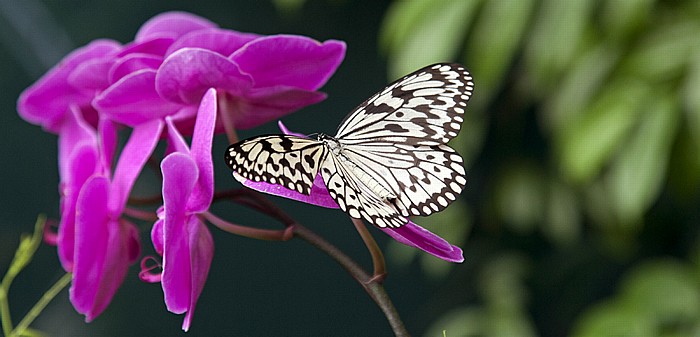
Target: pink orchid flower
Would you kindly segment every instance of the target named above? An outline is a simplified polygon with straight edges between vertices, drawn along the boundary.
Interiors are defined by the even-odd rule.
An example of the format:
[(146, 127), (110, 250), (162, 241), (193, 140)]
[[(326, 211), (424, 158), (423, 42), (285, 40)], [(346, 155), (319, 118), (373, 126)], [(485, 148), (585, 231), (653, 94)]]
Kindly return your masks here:
[[(197, 215), (208, 210), (213, 198), (214, 185), (211, 149), (216, 117), (216, 90), (210, 89), (204, 96), (197, 114), (191, 150), (187, 145), (169, 117), (167, 121), (169, 142), (174, 151), (162, 161), (161, 168), (163, 175), (163, 208), (158, 212), (159, 218), (152, 230), (152, 241), (157, 252), (163, 256), (163, 270), (161, 280), (166, 305), (169, 311), (177, 314), (186, 313), (182, 328), (186, 331), (189, 329), (197, 300), (203, 289), (214, 253), (213, 239), (208, 229)], [(142, 277), (146, 281), (154, 279)]]

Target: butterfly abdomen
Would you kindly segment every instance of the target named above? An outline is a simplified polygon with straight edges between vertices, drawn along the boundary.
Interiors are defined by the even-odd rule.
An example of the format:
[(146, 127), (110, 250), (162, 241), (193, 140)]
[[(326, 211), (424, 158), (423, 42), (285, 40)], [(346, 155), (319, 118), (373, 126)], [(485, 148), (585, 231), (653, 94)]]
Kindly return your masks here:
[(336, 139), (327, 136), (321, 138), (330, 153), (332, 153), (338, 161), (342, 163), (353, 175), (360, 182), (378, 197), (385, 201), (395, 200), (397, 196), (386, 188), (378, 181), (344, 154), (342, 146)]

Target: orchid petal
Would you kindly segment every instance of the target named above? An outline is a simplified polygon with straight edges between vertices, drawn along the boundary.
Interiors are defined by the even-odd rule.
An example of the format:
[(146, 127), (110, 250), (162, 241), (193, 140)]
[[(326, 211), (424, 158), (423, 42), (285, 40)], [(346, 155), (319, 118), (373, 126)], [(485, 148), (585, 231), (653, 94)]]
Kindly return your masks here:
[(183, 313), (188, 309), (190, 298), (191, 280), (190, 249), (188, 239), (186, 224), (187, 219), (186, 210), (187, 199), (195, 185), (197, 177), (197, 168), (195, 162), (187, 155), (180, 153), (173, 153), (164, 159), (161, 165), (163, 176), (164, 220), (163, 270), (162, 285), (168, 310), (174, 313)]
[(159, 255), (163, 256), (164, 246), (164, 220), (159, 218), (154, 224), (151, 230), (151, 239), (155, 250)]
[(58, 231), (58, 239), (57, 243), (59, 259), (64, 269), (68, 272), (72, 272), (75, 255), (75, 234), (76, 210), (79, 193), (86, 182), (94, 173), (98, 164), (98, 153), (96, 144), (83, 143), (74, 150), (69, 160), (67, 179), (61, 202), (62, 204), (60, 225)]
[(191, 272), (191, 278), (190, 301), (182, 327), (183, 331), (188, 331), (195, 310), (196, 304), (205, 284), (213, 257), (214, 251), (214, 244), (211, 234), (205, 225), (195, 216), (190, 216), (187, 226), (189, 237)]
[(382, 231), (403, 244), (420, 249), (443, 260), (460, 263), (464, 261), (463, 252), (459, 247), (452, 245), (447, 241), (413, 222), (410, 221), (406, 224), (397, 228), (381, 228)]
[(278, 128), (286, 135), (291, 135), (303, 138), (309, 138), (308, 136), (303, 134), (290, 131), (283, 123), (282, 121), (278, 121)]
[(117, 146), (118, 138), (118, 126), (110, 120), (106, 119), (100, 119), (98, 126), (98, 134), (101, 153), (101, 166), (102, 172), (99, 172), (109, 177), (111, 174), (112, 163)]
[(154, 86), (156, 75), (155, 70), (147, 69), (143, 69), (124, 77), (95, 97), (92, 105), (106, 117), (120, 123), (133, 127), (137, 125), (154, 119), (158, 119), (174, 113), (180, 109), (181, 105), (168, 102), (158, 95)]
[(199, 48), (209, 50), (225, 56), (230, 55), (247, 43), (261, 36), (257, 34), (237, 32), (237, 31), (214, 28), (210, 28), (191, 32), (183, 36), (172, 44), (166, 53), (167, 56), (180, 49), (185, 48)]
[(308, 90), (316, 90), (324, 84), (336, 70), (344, 57), (346, 47), (344, 42), (333, 40), (329, 40), (323, 43), (303, 36), (285, 35), (276, 35), (259, 38), (249, 43), (231, 55), (230, 59), (237, 63), (242, 71), (251, 75), (255, 80), (255, 87), (282, 85), (290, 86)]
[(257, 182), (246, 179), (234, 172), (233, 176), (246, 187), (253, 189), (257, 191), (287, 198), (314, 205), (329, 208), (339, 208), (338, 204), (331, 197), (320, 174), (317, 175), (314, 181), (309, 195), (305, 195), (294, 190), (292, 190), (280, 185), (263, 182)]
[(245, 100), (232, 104), (234, 110), (227, 113), (233, 113), (234, 123), (238, 129), (247, 129), (255, 127), (280, 118), (289, 114), (306, 106), (320, 102), (327, 97), (324, 93), (312, 91), (308, 91), (284, 86), (277, 86), (251, 90), (246, 96)]
[(174, 152), (178, 152), (186, 154), (191, 153), (184, 138), (179, 132), (174, 124), (172, 118), (166, 116), (166, 122), (168, 134), (168, 148), (167, 153), (169, 154)]
[(94, 129), (85, 122), (78, 106), (70, 106), (69, 114), (62, 123), (59, 132), (59, 143), (58, 147), (59, 167), (59, 173), (62, 182), (66, 182), (66, 177), (68, 170), (68, 166), (70, 162), (69, 158), (76, 147), (84, 143), (93, 144), (97, 143)]
[(156, 120), (135, 127), (127, 143), (121, 153), (120, 158), (115, 169), (112, 187), (112, 192), (110, 200), (110, 210), (115, 214), (121, 214), (134, 183), (141, 171), (145, 163), (154, 150), (163, 128), (163, 121)]
[(138, 31), (134, 41), (142, 41), (153, 36), (170, 36), (176, 38), (181, 36), (189, 32), (218, 26), (216, 24), (199, 16), (184, 12), (171, 11), (157, 15), (145, 22)]
[(89, 60), (77, 65), (73, 72), (68, 76), (67, 81), (68, 84), (73, 87), (88, 95), (94, 95), (99, 91), (103, 90), (110, 85), (108, 74), (111, 67), (115, 61), (113, 58), (96, 58), (98, 59)]
[(163, 97), (174, 102), (186, 104), (198, 104), (206, 90), (210, 88), (216, 88), (234, 95), (239, 95), (249, 89), (252, 85), (252, 80), (249, 75), (243, 74), (235, 63), (220, 54), (208, 50), (197, 48), (183, 48), (168, 56), (158, 70), (156, 77), (155, 86), (158, 93)]
[(67, 84), (67, 78), (78, 65), (88, 60), (116, 53), (120, 47), (118, 42), (110, 40), (96, 40), (85, 46), (74, 51), (68, 55), (36, 82), (21, 93), (18, 100), (17, 109), (21, 117), (31, 123), (43, 126), (45, 130), (55, 133), (59, 130), (61, 121), (67, 112), (70, 105), (75, 104), (80, 106), (89, 105), (92, 96), (78, 90)]
[(212, 157), (212, 143), (217, 113), (217, 95), (216, 90), (210, 89), (205, 94), (202, 100), (199, 110), (192, 139), (191, 155), (197, 166), (199, 171), (197, 183), (188, 202), (188, 209), (192, 212), (198, 213), (207, 210), (212, 201), (214, 190), (214, 173)]
[(116, 57), (121, 57), (125, 56), (129, 54), (148, 54), (157, 56), (162, 57), (170, 46), (177, 38), (170, 36), (159, 36), (148, 39), (135, 42), (125, 45), (123, 50)]
[(77, 311), (86, 315), (86, 320), (90, 321), (99, 314), (101, 310), (95, 310), (95, 302), (100, 295), (100, 290), (110, 236), (108, 229), (109, 215), (107, 207), (107, 201), (109, 197), (109, 181), (106, 177), (95, 176), (86, 182), (79, 194), (77, 205), (76, 230), (76, 245), (77, 251), (74, 258), (73, 279), (70, 291), (70, 300)]
[(109, 71), (108, 78), (111, 84), (130, 74), (143, 69), (149, 69), (156, 70), (162, 62), (162, 57), (154, 55), (144, 54), (130, 54), (117, 60)]

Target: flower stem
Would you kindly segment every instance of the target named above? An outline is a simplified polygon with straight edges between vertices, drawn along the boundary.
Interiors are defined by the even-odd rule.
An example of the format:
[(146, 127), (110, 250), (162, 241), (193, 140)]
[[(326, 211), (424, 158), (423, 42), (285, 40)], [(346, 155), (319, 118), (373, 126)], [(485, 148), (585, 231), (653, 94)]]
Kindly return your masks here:
[(371, 255), (373, 263), (374, 269), (373, 273), (372, 280), (376, 280), (377, 282), (382, 283), (386, 276), (386, 267), (385, 260), (383, 254), (372, 236), (369, 232), (364, 224), (361, 219), (351, 218), (354, 225), (364, 242)]
[(289, 240), (293, 237), (292, 228), (294, 227), (288, 227), (284, 230), (270, 230), (260, 229), (234, 224), (220, 218), (209, 212), (200, 213), (204, 218), (217, 227), (222, 230), (233, 234), (256, 239), (272, 241), (285, 241)]
[(337, 262), (355, 279), (362, 285), (365, 290), (380, 308), (387, 319), (394, 333), (397, 337), (410, 336), (402, 322), (398, 313), (382, 284), (366, 273), (356, 262), (346, 255), (336, 247), (304, 226), (296, 224), (293, 231), (296, 236), (323, 251)]
[(24, 318), (19, 323), (10, 336), (22, 336), (29, 326), (57, 294), (67, 286), (71, 281), (72, 277), (72, 273), (66, 273), (52, 286), (30, 310)]

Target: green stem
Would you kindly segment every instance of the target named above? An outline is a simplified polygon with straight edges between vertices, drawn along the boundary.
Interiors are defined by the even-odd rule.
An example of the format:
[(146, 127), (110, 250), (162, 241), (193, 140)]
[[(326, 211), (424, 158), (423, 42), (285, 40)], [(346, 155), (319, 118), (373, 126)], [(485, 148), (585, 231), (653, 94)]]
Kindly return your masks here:
[(66, 287), (71, 281), (72, 277), (72, 273), (66, 273), (52, 286), (30, 310), (24, 318), (19, 323), (10, 336), (22, 336), (24, 332), (29, 326), (58, 293)]
[(4, 336), (9, 336), (13, 329), (12, 326), (11, 314), (9, 309), (8, 296), (9, 290), (14, 279), (25, 266), (28, 265), (41, 242), (46, 221), (46, 216), (39, 215), (35, 224), (33, 235), (30, 237), (23, 236), (20, 240), (20, 244), (16, 251), (15, 255), (0, 285), (0, 321), (2, 324)]

